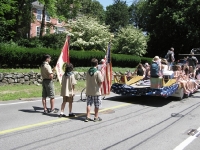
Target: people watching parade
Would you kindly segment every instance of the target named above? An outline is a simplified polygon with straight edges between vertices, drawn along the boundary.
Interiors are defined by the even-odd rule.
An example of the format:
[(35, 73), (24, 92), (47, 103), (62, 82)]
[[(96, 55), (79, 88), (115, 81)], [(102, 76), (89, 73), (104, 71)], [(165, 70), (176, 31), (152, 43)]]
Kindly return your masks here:
[(94, 58), (91, 61), (91, 67), (88, 71), (86, 75), (86, 86), (87, 104), (87, 115), (85, 121), (85, 122), (92, 121), (92, 119), (90, 117), (90, 113), (91, 107), (93, 104), (94, 102), (95, 110), (94, 108), (95, 113), (94, 122), (101, 121), (103, 120), (99, 117), (99, 108), (101, 104), (101, 92), (100, 88), (102, 84), (103, 80), (102, 74), (101, 73), (97, 68), (98, 64), (98, 60)]
[[(46, 114), (51, 112), (56, 113), (57, 113), (57, 111), (54, 107), (54, 99), (55, 95), (53, 79), (53, 74), (51, 66), (49, 64), (51, 60), (51, 56), (47, 54), (43, 56), (43, 62), (41, 66), (41, 75), (43, 79), (42, 86), (42, 102), (44, 109), (44, 113)], [(51, 107), (50, 110), (47, 108), (46, 99), (48, 96), (50, 99), (50, 103)]]
[(72, 113), (72, 105), (75, 93), (74, 88), (75, 90), (75, 85), (77, 84), (74, 74), (72, 73), (73, 69), (73, 65), (70, 63), (68, 64), (66, 64), (65, 72), (63, 76), (62, 75), (61, 90), (61, 96), (63, 97), (63, 101), (61, 105), (61, 112), (59, 117), (67, 117), (64, 113), (65, 106), (68, 101), (69, 104), (69, 117), (75, 117), (75, 115), (76, 114)]

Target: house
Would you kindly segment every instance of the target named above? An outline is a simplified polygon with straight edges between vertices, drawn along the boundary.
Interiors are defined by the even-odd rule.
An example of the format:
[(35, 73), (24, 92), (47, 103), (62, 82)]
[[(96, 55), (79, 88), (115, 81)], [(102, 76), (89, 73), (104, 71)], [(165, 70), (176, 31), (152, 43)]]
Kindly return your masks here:
[[(31, 24), (30, 35), (30, 37), (35, 37), (40, 35), (41, 24), (42, 20), (42, 14), (43, 6), (45, 6), (37, 1), (36, 1), (32, 3), (32, 14), (33, 14), (35, 19), (34, 20)], [(60, 19), (53, 18), (47, 14), (49, 13), (47, 12), (46, 11), (45, 18), (45, 29), (43, 35), (48, 34), (57, 33), (61, 33), (66, 31), (65, 27), (63, 26), (65, 26), (65, 22), (58, 20)]]

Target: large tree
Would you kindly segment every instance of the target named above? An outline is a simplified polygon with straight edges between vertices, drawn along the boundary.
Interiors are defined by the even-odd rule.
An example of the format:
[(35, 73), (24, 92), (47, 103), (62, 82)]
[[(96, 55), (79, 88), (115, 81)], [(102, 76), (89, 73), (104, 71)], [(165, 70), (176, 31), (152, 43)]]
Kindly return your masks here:
[(7, 1), (8, 0), (4, 0), (0, 1), (0, 8), (1, 6), (0, 13), (0, 31), (1, 29), (0, 36), (0, 41), (7, 40), (11, 39), (15, 34), (14, 27), (15, 22), (16, 24), (16, 20), (14, 16), (16, 12), (16, 8), (15, 3), (17, 3), (13, 0)]
[[(143, 1), (145, 0), (140, 0), (138, 4), (134, 5), (138, 8), (135, 8), (137, 16), (144, 16), (140, 22), (139, 20), (138, 26), (146, 31), (150, 38), (148, 45), (148, 56), (154, 56), (156, 51), (158, 55), (163, 56), (165, 55), (168, 49), (172, 46), (175, 48), (175, 54), (182, 53), (188, 53), (194, 47), (200, 47), (199, 37), (200, 39), (200, 19), (196, 16), (200, 16), (200, 11), (199, 6), (200, 0), (187, 0), (189, 1), (181, 0), (149, 0)], [(140, 7), (142, 2), (143, 7)]]
[(80, 14), (88, 16), (95, 18), (96, 18), (102, 23), (106, 22), (105, 21), (105, 11), (103, 7), (100, 3), (99, 1), (95, 0), (81, 0), (80, 3), (81, 5)]
[(79, 12), (81, 8), (81, 2), (77, 0), (57, 0), (56, 7), (57, 11), (56, 13), (57, 17), (61, 19), (62, 20), (67, 21), (69, 19), (74, 19), (77, 15)]
[(0, 12), (0, 18), (1, 38), (4, 38), (5, 40), (16, 39), (19, 37), (22, 37), (27, 36), (27, 32), (28, 34), (30, 30), (31, 14), (31, 4), (32, 0), (23, 0), (19, 1), (15, 0), (10, 0), (8, 1), (4, 0), (0, 2), (1, 11)]
[(148, 10), (148, 6), (147, 6), (148, 4), (146, 0), (140, 0), (138, 1), (134, 1), (131, 6), (129, 6), (130, 21), (129, 19), (130, 24), (133, 24), (136, 28), (140, 28), (140, 29), (142, 28), (144, 32), (146, 30), (147, 22)]
[(118, 0), (114, 0), (114, 4), (106, 7), (106, 18), (105, 23), (108, 25), (110, 25), (110, 28), (111, 32), (116, 32), (121, 28), (127, 26), (129, 22), (129, 17), (128, 6), (125, 1)]

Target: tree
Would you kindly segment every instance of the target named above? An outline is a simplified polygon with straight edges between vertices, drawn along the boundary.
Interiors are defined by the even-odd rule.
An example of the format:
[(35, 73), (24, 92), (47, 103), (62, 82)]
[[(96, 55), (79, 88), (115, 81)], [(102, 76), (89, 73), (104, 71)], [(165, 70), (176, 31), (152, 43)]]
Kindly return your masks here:
[(131, 25), (128, 26), (124, 28), (120, 29), (114, 42), (115, 44), (115, 51), (113, 52), (117, 53), (128, 54), (134, 55), (141, 56), (145, 54), (146, 54), (147, 44), (148, 37), (144, 35), (142, 31), (137, 29)]
[(56, 1), (52, 0), (39, 0), (40, 3), (43, 4), (42, 16), (42, 20), (40, 29), (40, 33), (39, 37), (41, 38), (44, 32), (45, 24), (45, 18), (47, 12), (48, 14), (48, 15), (52, 16), (50, 17), (58, 18), (56, 12), (57, 12)]
[(81, 7), (80, 12), (81, 14), (95, 18), (96, 18), (102, 23), (106, 22), (105, 21), (105, 12), (103, 7), (100, 3), (99, 1), (95, 0), (81, 0)]
[(151, 53), (156, 51), (158, 55), (163, 56), (165, 55), (167, 51), (171, 46), (175, 47), (175, 54), (182, 53), (188, 53), (194, 47), (200, 47), (199, 37), (200, 39), (200, 20), (196, 16), (200, 16), (200, 10), (198, 7), (200, 0), (190, 0), (186, 1), (182, 0), (167, 0), (164, 2), (161, 0), (148, 0), (147, 3), (148, 8), (147, 8), (149, 12), (147, 18), (147, 23), (146, 21), (147, 26), (146, 30), (150, 36), (150, 40), (148, 44), (148, 48), (149, 54), (155, 55)]
[(15, 31), (14, 26), (16, 22), (15, 16), (16, 12), (16, 1), (14, 0), (6, 1), (8, 0), (4, 0), (0, 1), (0, 8), (1, 6), (0, 13), (0, 30), (1, 28), (0, 37), (0, 41), (7, 40), (9, 40), (14, 37), (16, 32)]
[(68, 34), (70, 34), (72, 38), (71, 39), (71, 44), (70, 42), (71, 49), (77, 50), (105, 50), (109, 41), (110, 37), (110, 33), (108, 27), (108, 26), (103, 25), (98, 22), (97, 19), (91, 17), (83, 16), (81, 17), (76, 19), (76, 21), (71, 21), (67, 24), (67, 28)]
[(127, 26), (129, 22), (129, 16), (128, 7), (125, 1), (117, 0), (115, 0), (113, 5), (107, 6), (106, 9), (106, 19), (105, 21), (106, 25), (110, 25), (110, 28), (111, 32), (116, 32), (121, 28)]
[(129, 7), (130, 21), (129, 19), (130, 24), (132, 24), (137, 28), (143, 29), (143, 31), (146, 31), (147, 22), (148, 10), (148, 6), (147, 6), (148, 4), (146, 0), (141, 0), (133, 2), (131, 6)]
[(57, 10), (57, 18), (58, 16), (61, 20), (66, 21), (69, 19), (74, 19), (78, 14), (81, 8), (81, 2), (78, 0), (57, 0), (56, 6)]

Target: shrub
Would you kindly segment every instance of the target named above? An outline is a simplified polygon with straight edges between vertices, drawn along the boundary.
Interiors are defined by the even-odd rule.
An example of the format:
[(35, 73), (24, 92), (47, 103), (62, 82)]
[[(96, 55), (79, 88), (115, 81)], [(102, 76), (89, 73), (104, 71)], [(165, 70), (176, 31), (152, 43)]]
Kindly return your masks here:
[[(5, 67), (14, 68), (18, 67), (23, 68), (36, 68), (40, 66), (42, 60), (42, 56), (47, 53), (51, 55), (52, 57), (51, 65), (54, 67), (60, 54), (61, 50), (57, 50), (45, 48), (27, 48), (9, 44), (2, 44), (1, 42), (0, 47), (0, 65)], [(70, 61), (77, 67), (85, 67), (90, 66), (90, 61), (92, 58), (96, 58), (100, 60), (105, 57), (105, 53), (100, 51), (77, 51), (71, 50), (70, 53)], [(139, 62), (140, 64), (141, 60), (145, 62), (152, 60), (148, 58), (141, 58), (137, 56), (118, 54), (112, 54), (112, 62), (113, 66), (118, 67), (135, 67)]]
[(37, 48), (35, 47), (43, 48), (41, 47), (56, 49), (61, 49), (66, 38), (66, 33), (57, 34), (55, 33), (53, 34), (47, 34), (41, 37), (42, 38), (36, 37), (29, 39), (22, 39), (24, 38), (19, 39), (16, 41), (19, 46), (30, 48)]
[(115, 49), (115, 53), (127, 54), (132, 55), (143, 56), (147, 51), (146, 52), (147, 46), (148, 36), (145, 36), (142, 31), (138, 29), (131, 25), (128, 26), (124, 28), (121, 28), (117, 34), (114, 40)]
[(147, 63), (151, 64), (152, 62), (152, 58), (145, 57), (141, 57), (141, 63), (143, 64)]

